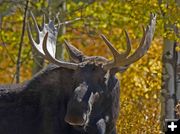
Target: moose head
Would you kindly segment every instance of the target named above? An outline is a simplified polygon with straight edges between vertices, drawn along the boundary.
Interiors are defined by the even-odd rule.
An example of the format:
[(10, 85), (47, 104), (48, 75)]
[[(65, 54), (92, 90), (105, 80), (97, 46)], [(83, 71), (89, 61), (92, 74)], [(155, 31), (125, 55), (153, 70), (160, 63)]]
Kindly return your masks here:
[[(68, 101), (67, 106), (66, 113), (64, 118), (65, 122), (75, 127), (81, 127), (85, 130), (94, 126), (97, 128), (97, 132), (102, 133), (113, 131), (115, 134), (115, 123), (118, 115), (119, 101), (119, 84), (117, 79), (115, 75), (118, 71), (122, 72), (126, 69), (133, 63), (139, 60), (147, 51), (150, 46), (153, 36), (155, 30), (156, 16), (152, 13), (150, 17), (150, 22), (148, 26), (143, 29), (143, 36), (141, 40), (140, 45), (134, 53), (130, 55), (131, 49), (131, 42), (127, 32), (125, 31), (126, 38), (127, 42), (127, 48), (125, 52), (121, 53), (118, 52), (104, 35), (100, 36), (111, 51), (113, 55), (113, 60), (109, 60), (103, 57), (99, 56), (89, 56), (85, 55), (67, 41), (65, 39), (64, 43), (67, 50), (72, 61), (70, 62), (59, 60), (55, 58), (56, 50), (56, 41), (60, 25), (55, 25), (51, 19), (47, 25), (44, 20), (42, 27), (42, 30), (40, 30), (34, 17), (31, 12), (31, 16), (34, 23), (38, 38), (38, 43), (34, 42), (31, 32), (29, 24), (28, 27), (28, 34), (33, 48), (35, 48), (45, 59), (54, 64), (60, 67), (68, 69), (73, 70), (73, 91)], [(109, 127), (111, 123), (114, 125), (113, 127)]]

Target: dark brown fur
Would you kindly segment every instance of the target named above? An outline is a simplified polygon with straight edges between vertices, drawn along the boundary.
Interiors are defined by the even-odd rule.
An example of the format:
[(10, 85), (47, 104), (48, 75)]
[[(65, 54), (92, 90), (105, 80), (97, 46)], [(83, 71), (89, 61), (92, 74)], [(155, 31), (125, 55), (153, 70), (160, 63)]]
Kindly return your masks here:
[[(97, 131), (94, 122), (100, 118), (108, 114), (110, 119), (107, 129), (107, 134), (112, 133), (109, 131), (114, 131), (116, 119), (117, 119), (119, 106), (119, 85), (117, 80), (114, 76), (110, 76), (108, 88), (108, 92), (102, 96), (105, 100), (97, 102), (92, 113), (90, 121), (85, 133), (85, 131), (82, 127), (76, 126), (72, 126), (65, 122), (64, 118), (67, 111), (67, 104), (73, 94), (73, 92), (77, 85), (84, 80), (90, 77), (95, 77), (88, 80), (92, 82), (92, 86), (98, 86), (100, 80), (104, 80), (103, 76), (106, 73), (101, 70), (95, 70), (101, 68), (96, 65), (91, 63), (90, 68), (89, 68), (88, 64), (76, 71), (55, 66), (56, 65), (51, 65), (39, 73), (34, 77), (30, 80), (22, 85), (4, 86), (0, 86), (0, 133), (3, 134), (80, 134), (78, 133), (87, 134), (96, 133)], [(96, 72), (94, 71), (101, 71), (101, 73)]]

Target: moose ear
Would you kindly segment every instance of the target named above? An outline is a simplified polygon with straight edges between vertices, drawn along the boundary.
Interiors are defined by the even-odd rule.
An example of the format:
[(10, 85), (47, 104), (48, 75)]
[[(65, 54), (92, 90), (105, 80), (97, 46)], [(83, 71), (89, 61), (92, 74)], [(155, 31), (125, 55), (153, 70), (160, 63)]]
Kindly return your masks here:
[(83, 59), (84, 59), (88, 56), (86, 56), (80, 51), (68, 42), (65, 40), (64, 40), (66, 48), (70, 57), (73, 62), (78, 63), (83, 61)]

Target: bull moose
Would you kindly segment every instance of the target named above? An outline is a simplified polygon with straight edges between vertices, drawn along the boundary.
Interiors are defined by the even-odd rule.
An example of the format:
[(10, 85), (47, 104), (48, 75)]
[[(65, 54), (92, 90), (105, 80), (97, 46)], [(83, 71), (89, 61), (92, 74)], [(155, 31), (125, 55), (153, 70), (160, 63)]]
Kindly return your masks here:
[(110, 61), (104, 57), (98, 56), (87, 56), (65, 40), (65, 45), (70, 57), (70, 62), (59, 60), (55, 58), (56, 46), (56, 41), (58, 33), (59, 25), (55, 25), (51, 19), (47, 25), (44, 20), (41, 31), (32, 12), (31, 15), (38, 37), (38, 43), (33, 40), (32, 34), (30, 29), (30, 25), (28, 25), (28, 33), (31, 44), (43, 57), (53, 64), (50, 65), (38, 73), (30, 80), (18, 85), (0, 85), (0, 134), (116, 134), (116, 121), (118, 117), (119, 109), (119, 101), (120, 87), (119, 82), (115, 75), (118, 71), (122, 72), (132, 64), (141, 58), (147, 51), (151, 43), (155, 29), (156, 19), (155, 15), (151, 13), (149, 25), (144, 30), (143, 36), (139, 46), (135, 52), (130, 55), (131, 47), (131, 43), (127, 32), (125, 31), (127, 42), (127, 48), (125, 52), (120, 54), (113, 46), (104, 35), (100, 36), (112, 52), (114, 59)]

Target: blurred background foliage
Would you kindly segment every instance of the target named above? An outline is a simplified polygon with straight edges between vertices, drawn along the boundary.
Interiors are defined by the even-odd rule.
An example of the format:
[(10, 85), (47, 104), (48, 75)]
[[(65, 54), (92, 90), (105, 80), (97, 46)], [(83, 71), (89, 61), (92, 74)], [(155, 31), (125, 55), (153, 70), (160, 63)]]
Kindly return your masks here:
[[(173, 0), (168, 0), (168, 5), (162, 1), (154, 0), (75, 0), (66, 0), (66, 11), (60, 9), (61, 5), (64, 1), (60, 0), (46, 0), (30, 0), (29, 8), (35, 15), (40, 25), (42, 13), (51, 18), (57, 15), (64, 20), (73, 20), (78, 18), (78, 20), (66, 26), (66, 33), (58, 38), (58, 42), (62, 42), (64, 38), (68, 39), (70, 42), (87, 55), (100, 55), (105, 57), (111, 59), (112, 55), (99, 36), (101, 34), (105, 34), (108, 38), (120, 52), (126, 49), (126, 42), (123, 30), (127, 30), (131, 39), (133, 50), (137, 48), (142, 36), (142, 26), (146, 26), (148, 24), (150, 13), (152, 12), (157, 14), (157, 25), (154, 39), (150, 48), (147, 54), (122, 74), (117, 74), (117, 75), (121, 82), (121, 106), (119, 119), (117, 125), (118, 134), (139, 134), (143, 133), (152, 134), (156, 134), (160, 133), (160, 93), (161, 87), (162, 65), (161, 57), (162, 59), (163, 36), (171, 40), (179, 40), (171, 29), (164, 30), (164, 25), (170, 22), (180, 27), (180, 17), (178, 13), (180, 9)], [(9, 83), (14, 83), (15, 81), (16, 63), (19, 44), (22, 31), (22, 24), (25, 4), (25, 0), (0, 0), (0, 84)], [(21, 82), (30, 79), (32, 76), (31, 71), (33, 64), (31, 48), (26, 32), (24, 37), (22, 54), (21, 59)], [(67, 56), (65, 51), (64, 56), (66, 60)], [(162, 16), (166, 13), (166, 18)]]

